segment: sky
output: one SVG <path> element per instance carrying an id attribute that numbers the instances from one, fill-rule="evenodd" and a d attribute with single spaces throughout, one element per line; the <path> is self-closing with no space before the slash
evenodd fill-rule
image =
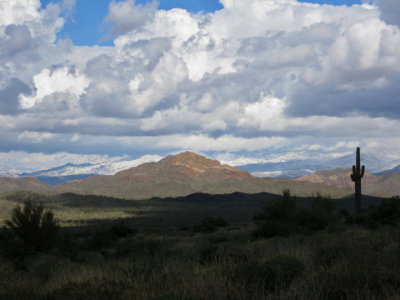
<path id="1" fill-rule="evenodd" d="M 142 1 L 70 0 L 0 0 L 0 169 L 0 173 L 10 169 L 27 170 L 52 167 L 68 162 L 81 163 L 152 154 L 163 155 L 189 150 L 225 161 L 267 159 L 321 155 L 332 156 L 354 152 L 356 147 L 394 161 L 400 161 L 400 51 L 400 0 L 344 1 L 246 0 L 195 1 L 179 0 Z"/>

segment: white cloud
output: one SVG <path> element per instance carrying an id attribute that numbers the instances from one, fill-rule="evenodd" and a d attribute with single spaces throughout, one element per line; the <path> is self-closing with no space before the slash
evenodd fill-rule
<path id="1" fill-rule="evenodd" d="M 182 9 L 157 10 L 157 2 L 142 5 L 132 0 L 111 2 L 105 22 L 111 23 L 115 38 L 113 47 L 78 47 L 68 40 L 56 40 L 56 35 L 64 22 L 63 17 L 74 9 L 75 0 L 65 0 L 59 5 L 51 3 L 42 10 L 39 1 L 11 0 L 0 2 L 0 122 L 4 131 L 0 135 L 7 140 L 2 147 L 7 150 L 16 145 L 30 151 L 41 146 L 44 151 L 58 151 L 63 147 L 93 151 L 132 151 L 138 144 L 143 151 L 190 149 L 201 151 L 267 151 L 268 147 L 298 147 L 306 144 L 304 151 L 332 151 L 353 146 L 352 141 L 363 143 L 368 139 L 380 138 L 385 139 L 396 136 L 399 126 L 400 107 L 397 100 L 400 92 L 400 30 L 387 14 L 389 6 L 399 1 L 375 1 L 373 5 L 338 6 L 303 3 L 293 0 L 223 0 L 224 9 L 211 13 L 194 14 Z M 391 145 L 380 143 L 381 147 L 393 149 Z M 317 139 L 330 139 L 328 144 Z"/>
<path id="2" fill-rule="evenodd" d="M 79 134 L 74 134 L 71 138 L 71 142 L 75 142 L 79 141 L 80 137 Z"/>
<path id="3" fill-rule="evenodd" d="M 246 138 L 234 137 L 227 134 L 217 138 L 213 138 L 205 135 L 173 135 L 171 136 L 160 137 L 160 139 L 157 143 L 157 146 L 165 148 L 175 148 L 186 149 L 194 151 L 237 151 L 246 150 L 250 151 L 263 149 L 269 147 L 273 147 L 287 142 L 287 139 L 278 137 L 274 137 L 270 138 L 266 137 L 254 138 Z"/>
<path id="4" fill-rule="evenodd" d="M 133 80 L 130 81 L 129 86 L 131 94 L 131 98 L 135 109 L 138 115 L 142 115 L 144 111 L 157 105 L 165 98 L 174 93 L 177 88 L 178 84 L 187 78 L 187 69 L 185 64 L 180 59 L 173 55 L 165 55 L 160 60 L 158 64 L 152 72 L 147 82 L 145 82 L 145 78 L 140 74 L 136 75 Z M 140 88 L 144 83 L 148 87 L 142 89 Z"/>
<path id="5" fill-rule="evenodd" d="M 0 1 L 0 13 L 1 11 L 0 25 L 11 25 L 9 24 L 21 25 L 27 22 L 32 21 L 40 17 L 39 9 L 40 7 L 40 0 L 9 0 L 5 1 Z"/>
<path id="6" fill-rule="evenodd" d="M 18 135 L 18 140 L 25 140 L 29 141 L 33 143 L 40 143 L 46 140 L 49 140 L 54 138 L 54 136 L 52 133 L 48 132 L 40 132 L 24 131 L 24 132 Z"/>
<path id="7" fill-rule="evenodd" d="M 258 128 L 262 127 L 267 129 L 269 127 L 274 123 L 279 122 L 283 119 L 283 112 L 286 106 L 285 100 L 281 99 L 271 96 L 265 96 L 264 93 L 261 93 L 259 101 L 254 103 L 248 104 L 244 107 L 244 112 L 242 116 L 238 121 L 238 126 L 253 127 Z"/>
<path id="8" fill-rule="evenodd" d="M 112 33 L 113 36 L 120 35 L 135 29 L 139 28 L 148 22 L 153 16 L 158 6 L 158 2 L 156 1 L 151 2 L 144 5 L 140 4 L 135 4 L 135 0 L 129 0 L 117 2 L 114 0 L 109 4 L 109 12 L 105 19 L 105 22 L 109 22 L 113 24 L 113 28 Z"/>
<path id="9" fill-rule="evenodd" d="M 33 77 L 33 81 L 37 92 L 32 96 L 20 95 L 20 104 L 23 109 L 28 109 L 43 101 L 45 97 L 57 93 L 67 93 L 74 97 L 77 101 L 84 92 L 89 85 L 90 81 L 85 75 L 78 71 L 71 73 L 67 67 L 56 69 L 53 73 L 50 69 L 43 69 L 42 72 Z"/>
<path id="10" fill-rule="evenodd" d="M 306 147 L 308 148 L 308 150 L 314 151 L 319 150 L 332 152 L 340 149 L 355 149 L 355 148 L 360 146 L 360 143 L 356 141 L 349 142 L 341 141 L 332 146 L 326 146 L 318 144 L 314 144 L 310 146 Z"/>

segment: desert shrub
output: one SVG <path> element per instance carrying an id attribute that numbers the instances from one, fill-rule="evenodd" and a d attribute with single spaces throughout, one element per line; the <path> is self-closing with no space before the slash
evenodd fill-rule
<path id="1" fill-rule="evenodd" d="M 127 237 L 135 235 L 138 231 L 137 230 L 130 227 L 131 226 L 126 225 L 124 221 L 121 221 L 111 227 L 110 230 L 115 236 L 119 238 L 123 237 Z"/>
<path id="2" fill-rule="evenodd" d="M 368 215 L 370 219 L 374 220 L 378 223 L 382 225 L 390 225 L 395 226 L 400 220 L 400 200 L 398 196 L 387 199 L 383 199 L 380 205 L 374 209 L 370 209 Z"/>
<path id="3" fill-rule="evenodd" d="M 259 213 L 254 215 L 253 216 L 252 220 L 255 221 L 262 221 L 267 219 L 267 216 L 263 213 Z"/>
<path id="4" fill-rule="evenodd" d="M 218 247 L 213 245 L 209 245 L 202 247 L 200 250 L 200 256 L 199 260 L 200 264 L 205 264 L 213 261 L 220 256 L 220 255 L 218 251 Z"/>
<path id="5" fill-rule="evenodd" d="M 325 229 L 329 225 L 337 220 L 337 217 L 334 210 L 334 204 L 330 198 L 321 196 L 318 192 L 318 194 L 312 197 L 310 203 L 310 207 L 299 207 L 296 212 L 295 217 L 295 224 L 302 227 L 306 230 L 311 231 L 311 232 Z"/>
<path id="6" fill-rule="evenodd" d="M 228 226 L 228 224 L 224 219 L 220 217 L 216 218 L 210 217 L 206 217 L 208 218 L 204 218 L 200 224 L 194 226 L 193 228 L 193 232 L 197 232 L 210 233 L 215 231 L 219 228 Z"/>
<path id="7" fill-rule="evenodd" d="M 295 213 L 296 209 L 296 197 L 292 196 L 289 190 L 284 190 L 281 196 L 267 204 L 264 208 L 264 214 L 266 219 L 273 220 L 281 220 L 285 219 L 288 220 L 292 218 Z"/>
<path id="8" fill-rule="evenodd" d="M 43 205 L 39 204 L 34 204 L 30 201 L 25 202 L 24 207 L 18 206 L 13 209 L 12 215 L 11 219 L 6 221 L 5 224 L 8 231 L 22 242 L 25 247 L 32 248 L 36 250 L 47 250 L 54 246 L 59 228 L 58 221 L 54 218 L 54 214 L 50 211 L 44 211 Z"/>
<path id="9" fill-rule="evenodd" d="M 264 290 L 265 292 L 274 291 L 279 291 L 284 290 L 289 287 L 293 280 L 300 276 L 304 272 L 305 268 L 304 263 L 295 257 L 287 255 L 279 255 L 269 259 L 262 263 L 262 262 L 253 261 L 238 265 L 236 269 L 232 274 L 234 280 L 244 284 L 247 290 Z"/>
<path id="10" fill-rule="evenodd" d="M 369 228 L 376 228 L 382 225 L 396 226 L 400 220 L 400 199 L 398 195 L 389 199 L 383 199 L 378 206 L 371 206 L 366 209 L 362 210 L 361 213 L 354 215 L 350 215 L 346 217 L 347 223 L 352 224 L 357 224 L 362 225 Z"/>
<path id="11" fill-rule="evenodd" d="M 282 289 L 286 289 L 292 282 L 295 279 L 303 273 L 305 269 L 304 263 L 297 258 L 292 256 L 286 255 L 279 255 L 268 260 L 264 264 L 264 269 L 268 270 L 269 278 L 267 285 L 269 289 L 275 290 L 276 289 L 280 290 Z"/>
<path id="12" fill-rule="evenodd" d="M 320 193 L 312 197 L 309 207 L 297 206 L 295 197 L 290 195 L 290 191 L 285 190 L 279 198 L 266 205 L 263 213 L 254 216 L 252 220 L 258 220 L 257 227 L 252 233 L 255 238 L 268 238 L 276 236 L 288 236 L 291 232 L 302 233 L 312 233 L 312 232 L 324 229 L 329 225 L 337 220 L 333 203 L 329 198 L 321 196 Z"/>
<path id="13" fill-rule="evenodd" d="M 275 221 L 266 220 L 258 223 L 256 228 L 252 233 L 253 237 L 258 238 L 268 238 L 280 236 L 283 237 L 289 236 L 290 232 L 289 226 L 285 224 L 286 223 Z"/>
<path id="14" fill-rule="evenodd" d="M 94 248 L 101 248 L 110 247 L 114 245 L 120 238 L 124 238 L 134 236 L 138 232 L 136 229 L 132 228 L 126 224 L 122 220 L 110 227 L 100 228 L 91 236 L 90 241 L 90 246 Z"/>
<path id="15" fill-rule="evenodd" d="M 341 259 L 347 254 L 346 251 L 346 245 L 341 244 L 343 243 L 331 242 L 333 243 L 326 244 L 326 243 L 322 244 L 318 247 L 317 247 L 312 256 L 313 262 L 314 262 L 316 266 L 323 267 L 329 267 L 336 262 Z"/>
<path id="16" fill-rule="evenodd" d="M 103 230 L 99 230 L 91 236 L 90 241 L 90 246 L 95 249 L 110 247 L 114 245 L 118 240 L 117 236 L 111 232 L 111 230 L 107 228 L 108 229 Z"/>

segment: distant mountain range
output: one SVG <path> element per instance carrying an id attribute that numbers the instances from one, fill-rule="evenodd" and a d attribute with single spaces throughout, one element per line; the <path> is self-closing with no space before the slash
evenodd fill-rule
<path id="1" fill-rule="evenodd" d="M 191 152 L 185 152 L 174 156 L 169 156 L 157 162 L 150 162 L 119 172 L 112 176 L 95 176 L 67 182 L 54 187 L 41 182 L 32 177 L 22 178 L 1 178 L 6 183 L 0 186 L 0 192 L 20 190 L 27 190 L 46 193 L 56 193 L 71 192 L 81 194 L 89 194 L 102 195 L 130 199 L 144 199 L 154 197 L 177 197 L 199 192 L 213 194 L 226 194 L 235 192 L 254 193 L 266 192 L 279 195 L 284 189 L 290 189 L 292 193 L 301 196 L 307 196 L 319 192 L 337 197 L 342 197 L 351 193 L 351 190 L 342 189 L 317 183 L 280 179 L 254 177 L 246 171 L 220 164 L 218 161 L 209 159 Z"/>
<path id="2" fill-rule="evenodd" d="M 171 155 L 155 162 L 149 162 L 118 172 L 114 175 L 99 175 L 87 177 L 83 174 L 67 175 L 75 168 L 84 168 L 91 171 L 100 166 L 88 164 L 82 165 L 71 165 L 71 164 L 45 171 L 23 174 L 36 176 L 14 178 L 0 177 L 0 192 L 24 190 L 42 193 L 60 193 L 71 192 L 79 194 L 88 194 L 101 195 L 129 199 L 145 199 L 153 197 L 175 197 L 184 196 L 194 193 L 227 194 L 236 192 L 251 193 L 258 193 L 265 192 L 273 194 L 279 194 L 285 189 L 290 189 L 293 194 L 300 196 L 309 196 L 319 192 L 325 195 L 330 195 L 334 198 L 344 197 L 353 193 L 354 184 L 350 179 L 351 169 L 338 168 L 331 170 L 319 170 L 313 173 L 294 179 L 260 178 L 252 176 L 248 171 L 226 165 L 221 165 L 219 161 L 209 159 L 191 152 L 185 152 L 177 155 Z M 393 172 L 396 168 L 390 171 L 385 171 L 381 177 L 367 172 L 362 180 L 363 193 L 374 196 L 385 196 L 400 195 L 400 173 Z M 62 176 L 51 176 L 51 174 L 62 174 L 66 177 L 78 179 L 52 186 L 38 180 L 47 175 L 55 181 Z M 337 160 L 338 164 L 349 159 L 345 157 Z M 111 172 L 109 166 L 103 169 L 104 173 Z M 157 160 L 157 156 L 147 158 Z M 362 162 L 367 164 L 368 160 Z M 350 161 L 346 164 L 351 165 Z"/>
<path id="3" fill-rule="evenodd" d="M 375 173 L 374 174 L 378 176 L 382 176 L 387 174 L 390 173 L 400 173 L 400 165 L 397 165 L 397 166 L 389 170 L 387 170 Z"/>
<path id="4" fill-rule="evenodd" d="M 120 171 L 128 169 L 142 164 L 148 162 L 156 162 L 163 158 L 156 155 L 146 155 L 134 160 L 125 160 L 103 163 L 97 163 L 73 164 L 69 163 L 64 165 L 49 169 L 32 172 L 23 172 L 15 175 L 18 177 L 29 177 L 33 176 L 45 183 L 52 185 L 58 185 L 73 180 L 83 179 L 89 177 L 103 175 L 110 176 L 115 174 Z"/>
<path id="5" fill-rule="evenodd" d="M 146 155 L 134 160 L 121 160 L 109 162 L 77 164 L 67 164 L 50 169 L 31 172 L 15 172 L 9 175 L 5 174 L 3 175 L 17 178 L 34 176 L 41 181 L 54 186 L 74 180 L 78 180 L 100 175 L 111 176 L 119 172 L 142 164 L 148 162 L 158 162 L 163 158 L 156 155 Z M 232 162 L 232 166 L 247 171 L 252 175 L 256 177 L 266 177 L 284 179 L 293 179 L 308 175 L 320 170 L 332 170 L 338 168 L 346 168 L 351 167 L 354 163 L 354 154 L 333 158 L 321 157 L 317 157 L 310 159 L 297 159 L 285 157 L 280 160 L 266 163 L 255 163 L 238 165 L 237 162 Z M 393 168 L 393 162 L 388 162 L 369 154 L 362 154 L 362 164 L 366 165 L 368 172 L 379 176 L 391 172 L 393 173 L 400 172 L 400 166 Z M 230 164 L 228 161 L 224 164 Z"/>
<path id="6" fill-rule="evenodd" d="M 362 193 L 365 194 L 375 196 L 387 196 L 400 195 L 400 173 L 387 172 L 383 175 L 379 176 L 366 172 L 362 180 Z M 350 179 L 350 174 L 352 173 L 352 169 L 348 168 L 348 169 L 339 168 L 333 170 L 317 171 L 310 175 L 306 175 L 302 177 L 295 179 L 295 181 L 318 183 L 346 190 L 354 188 L 354 183 Z"/>
<path id="7" fill-rule="evenodd" d="M 294 159 L 282 162 L 276 162 L 256 164 L 250 164 L 235 166 L 239 169 L 246 170 L 256 177 L 268 177 L 292 179 L 313 173 L 320 170 L 332 170 L 338 168 L 350 168 L 355 162 L 355 154 L 351 154 L 345 156 L 327 159 L 325 158 L 301 159 Z M 386 169 L 390 168 L 390 164 L 370 154 L 362 154 L 362 164 L 366 166 L 368 172 L 381 174 L 383 175 Z"/>

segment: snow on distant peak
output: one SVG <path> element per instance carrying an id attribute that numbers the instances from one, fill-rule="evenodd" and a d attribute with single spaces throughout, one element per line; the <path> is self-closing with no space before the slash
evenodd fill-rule
<path id="1" fill-rule="evenodd" d="M 61 167 L 48 170 L 44 170 L 39 172 L 35 172 L 34 171 L 35 175 L 55 177 L 60 176 L 81 175 L 85 174 L 108 175 L 113 175 L 118 172 L 127 169 L 149 162 L 156 162 L 162 159 L 162 157 L 157 155 L 146 155 L 134 160 L 123 160 L 104 162 L 94 163 L 90 163 L 79 165 L 71 164 L 67 164 Z M 29 173 L 26 173 L 25 176 L 30 175 Z"/>

